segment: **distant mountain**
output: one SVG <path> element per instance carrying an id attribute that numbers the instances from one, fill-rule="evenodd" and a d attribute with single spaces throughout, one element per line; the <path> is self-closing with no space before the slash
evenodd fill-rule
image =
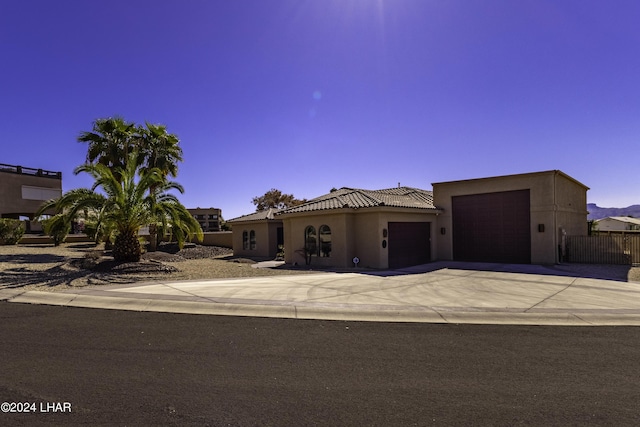
<path id="1" fill-rule="evenodd" d="M 605 208 L 599 207 L 593 203 L 587 203 L 588 216 L 588 220 L 593 220 L 600 219 L 608 217 L 617 216 L 631 216 L 635 218 L 640 218 L 640 205 L 634 205 L 624 208 Z"/>

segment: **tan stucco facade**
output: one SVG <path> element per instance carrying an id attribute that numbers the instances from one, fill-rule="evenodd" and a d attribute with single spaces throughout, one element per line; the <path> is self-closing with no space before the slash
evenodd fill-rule
<path id="1" fill-rule="evenodd" d="M 560 171 L 551 171 L 505 176 L 439 183 L 433 183 L 434 204 L 444 211 L 438 218 L 438 227 L 446 233 L 438 235 L 437 244 L 438 259 L 453 260 L 452 217 L 452 197 L 475 194 L 481 194 L 519 190 L 529 190 L 530 200 L 531 264 L 552 264 L 558 262 L 559 247 L 562 243 L 562 235 L 587 235 L 587 226 L 586 193 L 589 188 Z"/>
<path id="2" fill-rule="evenodd" d="M 433 237 L 437 215 L 431 211 L 426 211 L 422 209 L 415 209 L 384 207 L 377 207 L 364 209 L 341 209 L 307 213 L 285 214 L 278 216 L 283 220 L 284 230 L 285 262 L 293 264 L 305 265 L 304 249 L 305 241 L 305 229 L 309 226 L 313 226 L 318 231 L 323 224 L 331 229 L 331 249 L 330 256 L 312 256 L 311 265 L 344 268 L 354 267 L 353 259 L 357 257 L 359 261 L 358 267 L 368 268 L 385 269 L 389 267 L 388 254 L 388 246 L 382 244 L 385 239 L 384 230 L 388 228 L 389 222 L 431 222 L 431 233 Z M 433 240 L 429 243 L 431 247 L 432 261 L 434 258 L 435 246 Z"/>
<path id="3" fill-rule="evenodd" d="M 282 228 L 282 221 L 278 220 L 266 220 L 239 222 L 233 222 L 233 252 L 235 256 L 244 256 L 252 258 L 275 258 L 278 252 L 277 241 L 278 228 Z M 247 241 L 243 241 L 246 237 Z"/>
<path id="4" fill-rule="evenodd" d="M 392 190 L 354 190 L 346 188 L 338 190 L 338 196 L 324 195 L 310 201 L 301 207 L 280 212 L 273 217 L 282 222 L 285 263 L 305 265 L 305 246 L 314 248 L 310 266 L 345 268 L 354 268 L 354 257 L 359 260 L 358 267 L 380 269 L 395 268 L 405 260 L 404 266 L 416 261 L 414 254 L 424 254 L 419 263 L 437 260 L 454 260 L 453 199 L 458 196 L 472 196 L 494 224 L 510 224 L 505 218 L 518 218 L 517 234 L 526 238 L 518 240 L 517 247 L 525 253 L 516 261 L 495 261 L 500 262 L 523 262 L 539 264 L 558 263 L 565 235 L 587 235 L 586 186 L 560 171 L 551 171 L 438 183 L 433 184 L 433 203 L 427 201 L 415 203 L 421 207 L 415 207 L 404 199 L 405 206 L 392 206 L 393 199 L 375 206 L 349 207 L 346 202 L 356 203 L 359 198 L 393 196 Z M 247 223 L 233 223 L 234 253 L 248 256 L 265 250 L 260 241 L 273 239 L 273 230 L 268 228 L 270 219 Z M 500 216 L 492 198 L 476 196 L 519 193 L 520 211 L 511 209 L 516 200 L 507 197 L 502 205 L 515 212 L 507 216 Z M 493 254 L 492 248 L 498 247 L 508 254 L 512 252 L 510 242 L 496 246 L 494 242 L 497 228 L 474 225 L 474 230 L 488 230 L 489 237 L 482 241 L 488 243 L 492 258 L 504 260 L 499 253 Z M 243 232 L 255 230 L 256 248 L 249 251 L 243 248 Z M 314 230 L 313 245 L 307 245 L 305 232 L 310 225 Z M 462 246 L 468 241 L 467 234 L 459 233 L 457 242 Z M 390 223 L 397 234 L 393 236 L 404 235 L 401 239 L 392 238 Z M 392 241 L 396 243 L 392 255 L 389 250 Z M 272 252 L 264 251 L 261 256 L 273 256 Z M 345 202 L 345 205 L 335 203 L 336 197 Z M 399 246 L 408 249 L 404 252 L 396 250 Z M 327 238 L 330 242 L 330 252 L 326 243 Z M 400 191 L 402 197 L 410 192 Z M 426 190 L 418 190 L 421 194 L 426 195 Z M 321 229 L 326 231 L 321 239 Z M 325 234 L 328 226 L 330 237 Z M 478 216 L 472 216 L 474 222 Z"/>

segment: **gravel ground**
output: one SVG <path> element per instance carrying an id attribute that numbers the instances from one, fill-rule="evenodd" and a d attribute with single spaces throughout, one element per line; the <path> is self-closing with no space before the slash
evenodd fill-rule
<path id="1" fill-rule="evenodd" d="M 27 290 L 43 290 L 54 291 L 94 285 L 119 284 L 159 280 L 192 280 L 203 279 L 268 276 L 306 273 L 302 270 L 253 268 L 253 260 L 232 257 L 232 250 L 226 248 L 191 245 L 180 250 L 174 245 L 162 245 L 159 251 L 151 253 L 144 253 L 140 263 L 116 263 L 103 246 L 97 246 L 91 243 L 76 243 L 74 244 L 63 244 L 57 247 L 50 244 L 40 244 L 0 246 L 0 288 L 23 288 Z"/>
<path id="2" fill-rule="evenodd" d="M 43 290 L 54 291 L 95 285 L 122 284 L 159 280 L 188 280 L 267 276 L 312 273 L 319 272 L 295 268 L 252 268 L 254 261 L 242 258 L 233 258 L 231 250 L 226 248 L 192 245 L 179 250 L 176 245 L 161 245 L 160 250 L 152 253 L 145 253 L 140 263 L 116 263 L 105 248 L 89 243 L 74 243 L 55 247 L 51 244 L 0 246 L 0 288 L 23 288 L 27 290 Z M 564 273 L 584 277 L 640 282 L 640 267 L 609 265 L 564 264 L 552 267 Z"/>

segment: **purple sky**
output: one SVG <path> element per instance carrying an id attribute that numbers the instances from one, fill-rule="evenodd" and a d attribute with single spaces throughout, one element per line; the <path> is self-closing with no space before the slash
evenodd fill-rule
<path id="1" fill-rule="evenodd" d="M 86 145 L 76 142 L 79 132 L 89 130 L 94 119 L 119 115 L 130 121 L 162 123 L 180 138 L 185 157 L 177 179 L 187 190 L 180 200 L 188 207 L 220 207 L 226 220 L 255 210 L 250 200 L 273 187 L 301 198 L 312 198 L 328 192 L 333 187 L 385 188 L 403 185 L 430 189 L 433 182 L 559 169 L 590 187 L 588 202 L 619 207 L 640 203 L 638 153 L 640 146 L 640 1 L 363 0 L 147 1 L 7 0 L 0 2 L 0 162 L 63 172 L 63 190 L 91 185 L 87 175 L 74 176 L 72 170 L 84 161 Z"/>

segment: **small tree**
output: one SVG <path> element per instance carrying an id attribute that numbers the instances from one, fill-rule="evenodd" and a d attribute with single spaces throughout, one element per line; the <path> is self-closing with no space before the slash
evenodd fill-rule
<path id="1" fill-rule="evenodd" d="M 5 218 L 0 218 L 0 244 L 7 245 L 13 245 L 17 244 L 25 233 L 25 227 L 23 222 L 19 220 L 15 219 Z"/>
<path id="2" fill-rule="evenodd" d="M 252 198 L 252 202 L 256 207 L 256 211 L 263 211 L 271 208 L 284 209 L 290 207 L 299 205 L 306 202 L 306 199 L 297 199 L 291 194 L 284 194 L 279 190 L 273 188 L 264 194 L 264 195 Z"/>

